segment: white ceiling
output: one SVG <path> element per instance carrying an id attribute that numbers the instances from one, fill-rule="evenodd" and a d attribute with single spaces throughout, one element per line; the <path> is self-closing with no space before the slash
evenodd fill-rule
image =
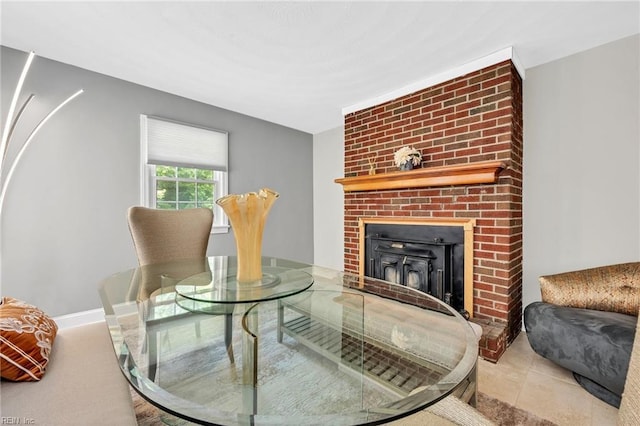
<path id="1" fill-rule="evenodd" d="M 640 10 L 638 1 L 624 2 L 257 2 L 168 1 L 162 2 L 34 2 L 1 0 L 1 44 L 45 57 L 315 134 L 343 124 L 342 108 L 382 95 L 512 46 L 525 69 L 640 32 Z"/>

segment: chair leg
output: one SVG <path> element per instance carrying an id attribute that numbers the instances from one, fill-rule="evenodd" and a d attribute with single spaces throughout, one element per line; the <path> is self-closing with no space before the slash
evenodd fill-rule
<path id="1" fill-rule="evenodd" d="M 225 314 L 225 343 L 227 351 L 231 364 L 235 363 L 232 344 L 232 332 L 233 314 Z"/>
<path id="2" fill-rule="evenodd" d="M 157 338 L 157 334 L 155 331 L 151 331 L 147 330 L 148 348 L 148 364 L 149 362 L 148 371 L 148 377 L 151 382 L 155 382 L 155 378 L 156 374 L 158 361 Z"/>
<path id="3" fill-rule="evenodd" d="M 283 338 L 284 315 L 284 308 L 282 303 L 279 299 L 277 302 L 277 342 L 282 344 Z"/>

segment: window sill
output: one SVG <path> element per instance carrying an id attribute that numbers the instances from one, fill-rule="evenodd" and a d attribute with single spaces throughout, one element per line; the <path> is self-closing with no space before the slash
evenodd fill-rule
<path id="1" fill-rule="evenodd" d="M 228 225 L 214 225 L 212 228 L 211 234 L 217 234 L 228 233 L 229 231 L 230 226 Z"/>

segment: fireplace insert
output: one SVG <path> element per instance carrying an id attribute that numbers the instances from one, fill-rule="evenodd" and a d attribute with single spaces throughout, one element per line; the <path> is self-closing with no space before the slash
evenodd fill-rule
<path id="1" fill-rule="evenodd" d="M 407 286 L 431 295 L 446 302 L 468 319 L 469 314 L 464 308 L 464 230 L 458 226 L 441 226 L 405 224 L 390 224 L 372 223 L 365 226 L 365 275 Z"/>

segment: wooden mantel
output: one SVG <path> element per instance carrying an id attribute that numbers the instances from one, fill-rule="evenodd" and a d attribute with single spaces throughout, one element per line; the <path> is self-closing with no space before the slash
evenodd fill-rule
<path id="1" fill-rule="evenodd" d="M 497 182 L 499 174 L 506 168 L 506 164 L 499 161 L 481 162 L 469 164 L 419 168 L 414 170 L 370 175 L 365 175 L 335 179 L 336 183 L 342 184 L 344 192 L 365 191 L 429 187 L 436 186 L 448 186 L 493 183 Z"/>

